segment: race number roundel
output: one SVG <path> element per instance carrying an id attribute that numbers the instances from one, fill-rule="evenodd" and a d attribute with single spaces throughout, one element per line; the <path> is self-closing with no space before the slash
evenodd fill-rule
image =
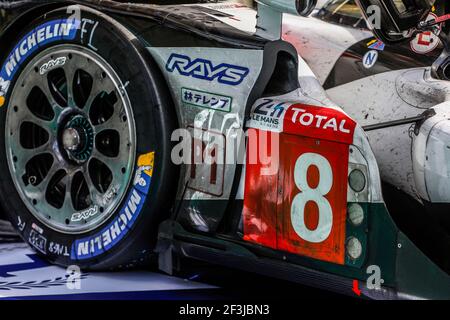
<path id="1" fill-rule="evenodd" d="M 329 201 L 324 196 L 330 192 L 333 181 L 333 174 L 331 166 L 328 160 L 324 157 L 315 153 L 304 153 L 297 159 L 294 170 L 294 180 L 298 189 L 302 190 L 293 199 L 291 207 L 291 219 L 294 230 L 300 238 L 313 243 L 320 243 L 327 239 L 331 232 L 333 216 L 332 209 Z M 305 210 L 308 202 L 312 202 L 317 205 L 318 217 L 317 227 L 313 230 L 309 229 L 305 223 Z M 308 169 L 312 166 L 318 167 L 319 177 L 318 183 L 315 188 L 311 188 L 308 182 Z"/>

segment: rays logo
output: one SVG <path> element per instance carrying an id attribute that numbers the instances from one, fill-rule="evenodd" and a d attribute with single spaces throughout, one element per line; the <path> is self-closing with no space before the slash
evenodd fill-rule
<path id="1" fill-rule="evenodd" d="M 172 54 L 169 58 L 166 65 L 166 70 L 170 72 L 177 70 L 179 74 L 199 79 L 210 81 L 216 80 L 220 83 L 233 86 L 238 85 L 245 79 L 249 72 L 249 68 L 222 63 L 216 66 L 215 67 L 211 61 L 205 59 L 197 58 L 193 60 L 187 56 L 179 54 Z"/>

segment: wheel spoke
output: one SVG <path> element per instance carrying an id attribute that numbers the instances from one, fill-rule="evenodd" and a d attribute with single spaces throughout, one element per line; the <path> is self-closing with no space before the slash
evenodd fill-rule
<path id="1" fill-rule="evenodd" d="M 98 150 L 94 149 L 92 156 L 92 158 L 94 158 L 100 161 L 106 165 L 107 165 L 110 170 L 113 171 L 117 169 L 120 165 L 117 157 L 108 157 L 99 152 Z"/>
<path id="2" fill-rule="evenodd" d="M 62 169 L 58 162 L 53 162 L 52 166 L 48 172 L 45 177 L 37 186 L 29 185 L 28 186 L 24 188 L 27 189 L 33 193 L 35 195 L 32 197 L 36 198 L 36 194 L 39 194 L 38 198 L 43 199 L 45 198 L 45 194 L 52 178 L 55 174 L 55 173 L 61 169 Z"/>
<path id="3" fill-rule="evenodd" d="M 52 121 L 55 121 L 58 117 L 61 112 L 62 112 L 63 108 L 63 107 L 59 105 L 57 101 L 54 99 L 53 95 L 50 91 L 47 80 L 44 84 L 38 84 L 38 86 L 42 91 L 46 97 L 55 114 L 55 115 Z"/>
<path id="4" fill-rule="evenodd" d="M 83 167 L 83 173 L 84 179 L 85 179 L 88 186 L 89 191 L 91 199 L 93 203 L 100 204 L 102 203 L 103 195 L 96 189 L 92 180 L 89 174 L 89 172 L 87 166 L 88 165 L 84 166 Z"/>
<path id="5" fill-rule="evenodd" d="M 74 77 L 75 75 L 72 68 L 65 68 L 64 70 L 65 72 L 67 84 L 67 100 L 68 106 L 70 106 L 74 105 L 74 87 L 73 89 L 74 81 Z"/>
<path id="6" fill-rule="evenodd" d="M 49 135 L 50 139 L 55 132 L 56 127 L 53 120 L 49 121 L 42 119 L 38 117 L 32 113 L 28 113 L 27 115 L 23 117 L 23 122 L 27 121 L 39 126 L 41 128 L 45 130 L 46 130 Z"/>
<path id="7" fill-rule="evenodd" d="M 94 126 L 95 131 L 97 134 L 105 130 L 114 130 L 120 132 L 127 129 L 127 126 L 128 128 L 126 121 L 125 123 L 117 117 L 113 116 L 105 122 L 101 124 Z"/>
<path id="8" fill-rule="evenodd" d="M 66 187 L 63 205 L 61 209 L 62 210 L 67 213 L 70 212 L 72 213 L 76 211 L 73 205 L 72 200 L 71 193 L 73 178 L 74 174 L 73 172 L 69 174 L 68 174 L 64 177 L 63 182 L 65 183 Z"/>
<path id="9" fill-rule="evenodd" d="M 109 94 L 115 90 L 114 84 L 110 81 L 105 79 L 102 79 L 98 81 L 94 81 L 89 97 L 86 102 L 85 107 L 83 108 L 88 115 L 95 99 L 103 92 L 107 94 Z"/>

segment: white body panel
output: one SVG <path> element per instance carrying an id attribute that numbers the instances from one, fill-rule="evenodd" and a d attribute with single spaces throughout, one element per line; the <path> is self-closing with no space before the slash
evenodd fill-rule
<path id="1" fill-rule="evenodd" d="M 449 100 L 450 82 L 430 78 L 429 68 L 416 68 L 387 72 L 367 77 L 327 90 L 323 100 L 328 98 L 339 106 L 362 126 L 417 116 L 434 106 Z M 301 64 L 299 78 L 302 88 L 305 88 L 305 76 L 309 78 L 315 75 L 320 84 L 323 84 L 339 58 L 347 49 L 357 42 L 374 37 L 372 33 L 366 30 L 333 24 L 311 17 L 305 18 L 285 14 L 283 22 L 283 39 L 292 43 L 312 70 L 311 75 L 305 69 L 305 64 Z M 440 187 L 432 188 L 421 187 L 416 184 L 423 179 L 423 171 L 413 167 L 412 149 L 414 144 L 410 129 L 414 126 L 410 124 L 368 132 L 368 137 L 378 163 L 382 179 L 401 189 L 417 199 L 430 199 L 435 202 L 450 202 L 450 190 L 444 193 Z M 252 32 L 256 23 L 255 10 L 229 5 L 219 10 L 235 16 L 231 18 L 221 18 L 221 20 L 243 30 Z M 435 173 L 431 174 L 428 167 L 427 185 L 450 186 L 450 174 L 446 175 Z M 448 157 L 442 153 L 432 152 L 424 146 L 413 150 L 429 151 L 435 164 L 445 162 Z M 434 139 L 446 139 L 445 133 L 434 134 Z M 307 88 L 304 92 L 310 92 L 311 88 Z M 214 4 L 208 7 L 214 8 Z"/>

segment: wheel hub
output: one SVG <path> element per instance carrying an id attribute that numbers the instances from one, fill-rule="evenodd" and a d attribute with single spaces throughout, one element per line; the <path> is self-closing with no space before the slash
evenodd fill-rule
<path id="1" fill-rule="evenodd" d="M 77 130 L 73 128 L 67 128 L 63 130 L 62 140 L 63 146 L 66 151 L 70 152 L 78 149 L 81 141 L 80 135 L 78 131 L 79 130 Z"/>
<path id="2" fill-rule="evenodd" d="M 92 154 L 94 143 L 94 132 L 92 127 L 89 121 L 85 116 L 81 115 L 75 115 L 70 119 L 64 127 L 62 134 L 61 141 L 62 146 L 70 160 L 74 161 L 79 164 L 86 162 Z"/>

